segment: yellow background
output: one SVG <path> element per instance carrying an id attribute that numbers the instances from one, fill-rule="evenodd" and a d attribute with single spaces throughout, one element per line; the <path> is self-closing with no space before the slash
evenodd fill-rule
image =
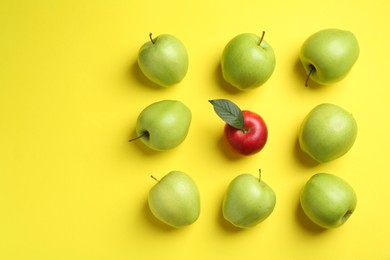
<path id="1" fill-rule="evenodd" d="M 390 58 L 389 9 L 386 0 L 358 1 L 335 0 L 323 1 L 213 1 L 145 0 L 91 1 L 87 0 L 35 1 L 1 0 L 0 5 L 0 235 L 0 259 L 321 259 L 390 259 L 389 158 L 390 146 L 388 62 Z M 360 42 L 361 54 L 351 73 L 342 82 L 328 86 L 304 88 L 305 75 L 298 59 L 299 47 L 310 34 L 329 26 L 353 31 Z M 359 131 L 356 143 L 346 156 L 326 164 L 314 164 L 301 153 L 297 145 L 298 129 L 305 115 L 316 105 L 323 102 L 335 103 L 352 112 L 358 123 Z M 263 29 L 276 54 L 277 66 L 270 80 L 260 88 L 247 92 L 235 91 L 222 81 L 219 64 L 222 51 L 226 43 L 238 33 L 249 32 L 261 34 Z M 358 208 L 345 225 L 338 229 L 323 231 L 309 222 L 298 207 L 299 192 L 306 181 L 316 172 L 329 172 L 341 176 L 355 188 L 358 196 Z M 199 186 L 202 201 L 201 216 L 195 224 L 179 230 L 168 228 L 154 219 L 147 206 L 147 192 L 156 183 L 149 176 L 161 177 L 171 170 L 182 170 L 191 175 Z M 178 148 L 165 152 L 152 152 L 139 143 L 127 143 L 128 138 L 134 137 L 136 117 L 145 106 L 162 99 L 180 99 L 192 109 L 193 119 L 187 139 Z M 221 204 L 224 192 L 231 179 L 243 172 L 256 174 L 261 167 L 264 179 L 277 193 L 277 205 L 272 215 L 264 222 L 249 230 L 237 230 L 224 221 L 221 214 Z M 141 74 L 136 62 L 138 49 L 148 38 L 149 31 L 156 35 L 170 33 L 180 38 L 189 50 L 190 62 L 188 74 L 180 84 L 168 89 L 157 89 Z M 223 123 L 216 115 L 207 99 L 230 98 L 243 109 L 253 110 L 263 116 L 270 128 L 267 146 L 258 154 L 248 157 L 237 157 L 225 147 L 222 137 Z"/>

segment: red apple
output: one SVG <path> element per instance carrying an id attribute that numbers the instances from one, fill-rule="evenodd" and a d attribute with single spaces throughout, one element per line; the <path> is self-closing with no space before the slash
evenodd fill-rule
<path id="1" fill-rule="evenodd" d="M 266 144 L 268 133 L 267 127 L 262 117 L 255 113 L 247 110 L 241 110 L 236 104 L 229 100 L 225 99 L 216 99 L 214 100 L 209 100 L 218 116 L 226 123 L 224 130 L 225 138 L 232 148 L 239 153 L 245 155 L 250 155 L 259 152 Z"/>
<path id="2" fill-rule="evenodd" d="M 224 131 L 225 137 L 227 141 L 231 146 L 234 150 L 241 154 L 245 155 L 249 155 L 254 154 L 260 151 L 265 145 L 267 141 L 268 133 L 267 127 L 265 122 L 262 117 L 255 113 L 247 110 L 243 110 L 242 112 L 244 119 L 244 124 L 243 128 L 239 129 L 232 126 L 228 124 L 225 125 Z"/>

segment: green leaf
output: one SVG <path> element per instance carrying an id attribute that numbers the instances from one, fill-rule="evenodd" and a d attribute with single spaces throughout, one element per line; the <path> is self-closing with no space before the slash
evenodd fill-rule
<path id="1" fill-rule="evenodd" d="M 214 100 L 209 100 L 209 101 L 213 106 L 215 111 L 220 118 L 228 124 L 233 127 L 237 129 L 243 129 L 244 127 L 244 119 L 243 114 L 240 108 L 235 104 L 231 101 L 226 99 L 216 99 Z"/>

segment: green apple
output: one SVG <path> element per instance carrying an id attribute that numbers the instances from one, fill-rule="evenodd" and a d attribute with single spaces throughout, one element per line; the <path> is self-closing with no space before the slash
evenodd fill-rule
<path id="1" fill-rule="evenodd" d="M 306 82 L 306 87 L 308 84 L 308 79 L 310 78 L 314 81 L 322 85 L 330 84 L 342 80 L 349 72 L 358 58 L 359 54 L 359 45 L 355 36 L 352 32 L 338 29 L 325 29 L 315 33 L 306 39 L 301 48 L 300 53 L 300 59 L 308 75 Z"/>
<path id="2" fill-rule="evenodd" d="M 138 116 L 136 124 L 136 132 L 138 136 L 128 141 L 132 141 L 139 139 L 150 148 L 160 151 L 171 149 L 182 143 L 185 139 L 188 133 L 192 117 L 191 111 L 183 102 L 176 100 L 162 100 L 149 105 Z"/>
<path id="3" fill-rule="evenodd" d="M 191 177 L 185 173 L 178 171 L 171 171 L 160 180 L 152 187 L 148 195 L 148 204 L 151 211 L 156 218 L 165 223 L 175 228 L 183 227 L 194 223 L 198 218 L 200 214 L 200 196 L 197 186 Z"/>
<path id="4" fill-rule="evenodd" d="M 165 87 L 173 85 L 180 82 L 185 76 L 187 72 L 189 60 L 186 48 L 182 42 L 175 36 L 167 34 L 163 34 L 153 39 L 150 33 L 150 41 L 146 42 L 140 49 L 138 55 L 138 63 L 141 70 L 145 76 L 158 85 Z"/>
<path id="5" fill-rule="evenodd" d="M 221 64 L 223 78 L 233 86 L 240 90 L 247 90 L 259 87 L 267 81 L 273 73 L 275 66 L 275 55 L 272 48 L 264 39 L 264 31 L 261 37 L 251 33 L 247 33 L 241 34 L 233 38 L 225 47 L 222 55 Z"/>
<path id="6" fill-rule="evenodd" d="M 355 191 L 346 181 L 335 175 L 327 173 L 319 173 L 312 176 L 305 185 L 300 196 L 300 203 L 303 210 L 309 219 L 318 225 L 324 228 L 335 228 L 343 225 L 355 210 L 357 203 L 357 197 Z"/>
<path id="7" fill-rule="evenodd" d="M 357 124 L 353 116 L 343 108 L 334 104 L 324 103 L 313 108 L 303 121 L 299 134 L 299 142 L 301 149 L 311 157 L 321 163 L 328 162 L 342 156 L 350 150 L 356 140 L 357 134 Z"/>
<path id="8" fill-rule="evenodd" d="M 223 200 L 223 205 L 222 209 L 224 218 L 235 226 L 241 228 L 249 228 L 254 226 L 265 220 L 273 211 L 276 203 L 276 197 L 273 189 L 261 180 L 260 176 L 256 177 L 250 174 L 243 174 L 239 175 L 232 180 L 229 185 Z"/>

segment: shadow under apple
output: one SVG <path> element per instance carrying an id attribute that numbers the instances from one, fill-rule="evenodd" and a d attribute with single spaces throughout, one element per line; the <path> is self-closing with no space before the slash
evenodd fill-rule
<path id="1" fill-rule="evenodd" d="M 232 146 L 231 148 L 230 146 L 225 139 L 224 135 L 223 135 L 218 139 L 217 144 L 219 151 L 220 149 L 225 156 L 225 157 L 232 161 L 242 159 L 244 156 L 233 150 Z"/>
<path id="2" fill-rule="evenodd" d="M 328 230 L 324 228 L 319 226 L 311 221 L 306 215 L 303 210 L 300 204 L 299 199 L 298 201 L 295 217 L 297 222 L 304 228 L 305 228 L 305 230 L 314 235 L 320 234 L 326 231 Z"/>
<path id="3" fill-rule="evenodd" d="M 229 93 L 232 94 L 237 94 L 245 92 L 246 91 L 242 91 L 232 86 L 232 85 L 225 81 L 225 80 L 223 77 L 222 71 L 221 64 L 219 61 L 218 63 L 215 70 L 215 80 L 218 85 Z"/>
<path id="4" fill-rule="evenodd" d="M 245 231 L 245 229 L 239 228 L 235 226 L 229 222 L 224 218 L 222 209 L 223 201 L 223 195 L 220 201 L 220 207 L 216 207 L 218 208 L 217 220 L 219 224 L 223 229 L 225 231 L 228 233 L 234 234 L 240 232 Z"/>
<path id="5" fill-rule="evenodd" d="M 128 74 L 131 79 L 134 79 L 142 85 L 150 88 L 153 89 L 160 90 L 165 88 L 163 87 L 162 87 L 155 83 L 150 80 L 144 75 L 139 67 L 138 62 L 136 59 L 130 66 L 129 69 Z"/>
<path id="6" fill-rule="evenodd" d="M 147 199 L 146 199 L 144 204 L 143 211 L 146 219 L 150 225 L 164 232 L 173 232 L 179 229 L 170 226 L 162 222 L 155 217 L 151 211 L 149 207 Z"/>
<path id="7" fill-rule="evenodd" d="M 294 152 L 295 158 L 303 164 L 308 167 L 311 167 L 318 166 L 320 163 L 311 158 L 310 156 L 303 152 L 300 146 L 298 138 L 297 139 L 294 146 Z"/>

